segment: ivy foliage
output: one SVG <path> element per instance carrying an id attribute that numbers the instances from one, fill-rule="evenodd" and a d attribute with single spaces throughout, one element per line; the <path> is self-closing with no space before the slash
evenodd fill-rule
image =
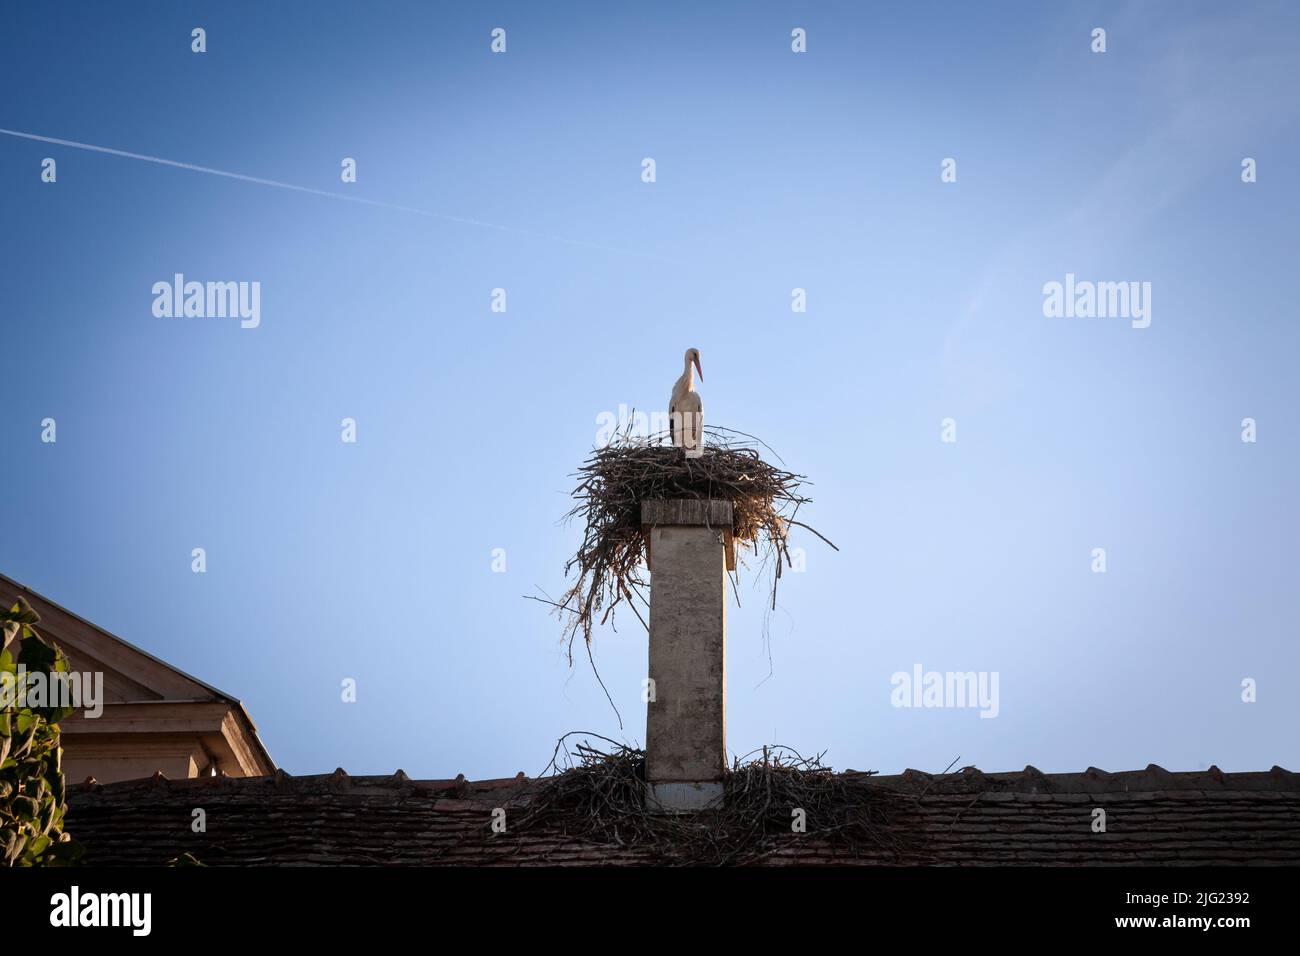
<path id="1" fill-rule="evenodd" d="M 61 650 L 31 627 L 40 617 L 21 598 L 10 610 L 0 612 L 0 627 L 3 633 L 0 655 L 0 866 L 43 866 L 75 864 L 84 849 L 62 829 L 66 807 L 66 782 L 62 771 L 59 722 L 74 713 L 72 707 L 30 706 L 21 675 L 43 675 L 48 687 L 53 684 L 55 674 L 68 674 L 68 660 Z"/>

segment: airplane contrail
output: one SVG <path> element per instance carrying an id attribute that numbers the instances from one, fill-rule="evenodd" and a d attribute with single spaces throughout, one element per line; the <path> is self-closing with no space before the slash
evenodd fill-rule
<path id="1" fill-rule="evenodd" d="M 398 204 L 381 201 L 264 178 L 107 147 L 19 131 L 0 128 L 0 133 L 9 136 L 131 159 L 282 189 L 419 215 L 459 224 L 475 226 L 527 237 L 579 246 L 622 255 L 631 255 L 659 259 L 660 257 L 621 249 L 593 242 L 558 235 L 535 232 L 530 230 Z"/>

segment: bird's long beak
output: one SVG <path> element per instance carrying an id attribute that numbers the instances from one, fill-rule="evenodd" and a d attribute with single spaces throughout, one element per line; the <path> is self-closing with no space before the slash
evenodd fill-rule
<path id="1" fill-rule="evenodd" d="M 702 370 L 698 356 L 696 356 L 692 360 L 698 374 L 699 374 L 701 381 L 703 380 Z"/>

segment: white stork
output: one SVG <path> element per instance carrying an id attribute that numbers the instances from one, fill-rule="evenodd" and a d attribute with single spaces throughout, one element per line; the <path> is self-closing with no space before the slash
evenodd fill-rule
<path id="1" fill-rule="evenodd" d="M 703 424 L 702 403 L 699 393 L 695 390 L 694 373 L 698 371 L 702 380 L 699 349 L 691 348 L 684 353 L 684 371 L 673 387 L 669 404 L 669 420 L 670 440 L 673 446 L 683 448 L 687 457 L 699 457 L 703 450 Z"/>

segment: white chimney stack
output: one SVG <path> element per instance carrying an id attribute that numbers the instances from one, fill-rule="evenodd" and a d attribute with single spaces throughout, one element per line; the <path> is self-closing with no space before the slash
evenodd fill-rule
<path id="1" fill-rule="evenodd" d="M 646 770 L 650 808 L 667 811 L 696 811 L 721 800 L 725 767 L 725 574 L 735 564 L 731 538 L 732 504 L 717 500 L 674 499 L 643 501 L 641 516 L 651 574 L 649 669 L 651 696 L 647 703 Z"/>

